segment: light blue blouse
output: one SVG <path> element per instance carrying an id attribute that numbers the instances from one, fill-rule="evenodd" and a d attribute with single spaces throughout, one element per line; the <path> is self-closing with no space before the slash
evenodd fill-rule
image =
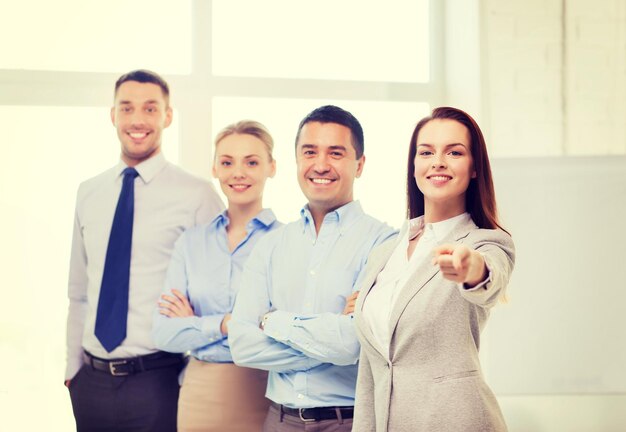
<path id="1" fill-rule="evenodd" d="M 245 239 L 231 252 L 229 248 L 226 229 L 229 223 L 226 211 L 216 217 L 210 224 L 191 228 L 184 232 L 176 242 L 167 273 L 162 293 L 171 294 L 171 289 L 175 288 L 187 296 L 196 316 L 171 318 L 160 314 L 158 306 L 154 312 L 153 339 L 156 347 L 164 351 L 180 353 L 189 351 L 198 360 L 210 362 L 232 362 L 228 340 L 220 331 L 221 322 L 225 314 L 232 311 L 244 264 L 258 240 L 268 232 L 280 226 L 273 212 L 266 208 L 249 222 Z"/>

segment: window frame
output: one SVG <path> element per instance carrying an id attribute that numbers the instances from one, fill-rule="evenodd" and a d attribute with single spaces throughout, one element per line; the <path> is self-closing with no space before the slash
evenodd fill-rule
<path id="1" fill-rule="evenodd" d="M 212 38 L 211 25 L 213 0 L 192 0 L 192 72 L 188 75 L 163 75 L 171 86 L 172 102 L 179 115 L 180 166 L 202 177 L 210 177 L 210 163 L 212 156 L 211 142 L 216 131 L 212 124 L 211 105 L 215 96 L 242 97 L 308 98 L 317 99 L 323 98 L 371 101 L 412 102 L 425 102 L 432 106 L 440 105 L 445 95 L 444 77 L 444 4 L 430 0 L 430 40 L 431 46 L 430 81 L 426 83 L 411 83 L 305 79 L 264 78 L 216 76 L 212 75 Z M 0 105 L 65 106 L 101 107 L 113 103 L 113 84 L 121 73 L 74 72 L 8 69 L 0 69 Z"/>

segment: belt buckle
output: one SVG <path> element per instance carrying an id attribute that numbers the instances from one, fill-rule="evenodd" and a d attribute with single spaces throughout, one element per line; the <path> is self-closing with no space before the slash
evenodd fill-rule
<path id="1" fill-rule="evenodd" d="M 303 412 L 308 409 L 306 408 L 298 408 L 298 413 L 299 417 L 302 422 L 307 423 L 316 422 L 317 420 L 318 419 L 312 418 L 304 418 L 303 416 Z"/>
<path id="2" fill-rule="evenodd" d="M 126 376 L 130 374 L 131 373 L 127 371 L 125 372 L 117 372 L 116 367 L 120 365 L 128 364 L 128 360 L 111 360 L 113 361 L 109 361 L 109 370 L 112 376 Z"/>

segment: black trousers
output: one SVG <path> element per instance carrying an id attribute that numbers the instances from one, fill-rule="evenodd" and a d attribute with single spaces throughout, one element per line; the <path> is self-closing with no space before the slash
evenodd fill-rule
<path id="1" fill-rule="evenodd" d="M 106 431 L 111 432 L 176 432 L 177 405 L 179 392 L 178 376 L 181 366 L 177 365 L 119 377 L 95 370 L 86 363 L 71 381 L 69 389 L 78 432 Z"/>

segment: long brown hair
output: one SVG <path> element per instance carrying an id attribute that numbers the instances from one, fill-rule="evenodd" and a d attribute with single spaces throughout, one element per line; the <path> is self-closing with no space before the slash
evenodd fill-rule
<path id="1" fill-rule="evenodd" d="M 504 230 L 499 223 L 491 170 L 484 138 L 479 126 L 471 116 L 463 111 L 452 107 L 438 107 L 433 110 L 431 115 L 420 120 L 417 124 L 411 137 L 408 158 L 407 183 L 407 217 L 411 219 L 424 215 L 424 196 L 417 186 L 414 176 L 415 164 L 414 162 L 417 150 L 417 140 L 420 130 L 429 122 L 436 119 L 447 119 L 457 121 L 466 127 L 469 132 L 471 141 L 470 145 L 476 177 L 471 179 L 466 194 L 466 209 L 479 228 L 494 229 L 499 228 Z"/>

